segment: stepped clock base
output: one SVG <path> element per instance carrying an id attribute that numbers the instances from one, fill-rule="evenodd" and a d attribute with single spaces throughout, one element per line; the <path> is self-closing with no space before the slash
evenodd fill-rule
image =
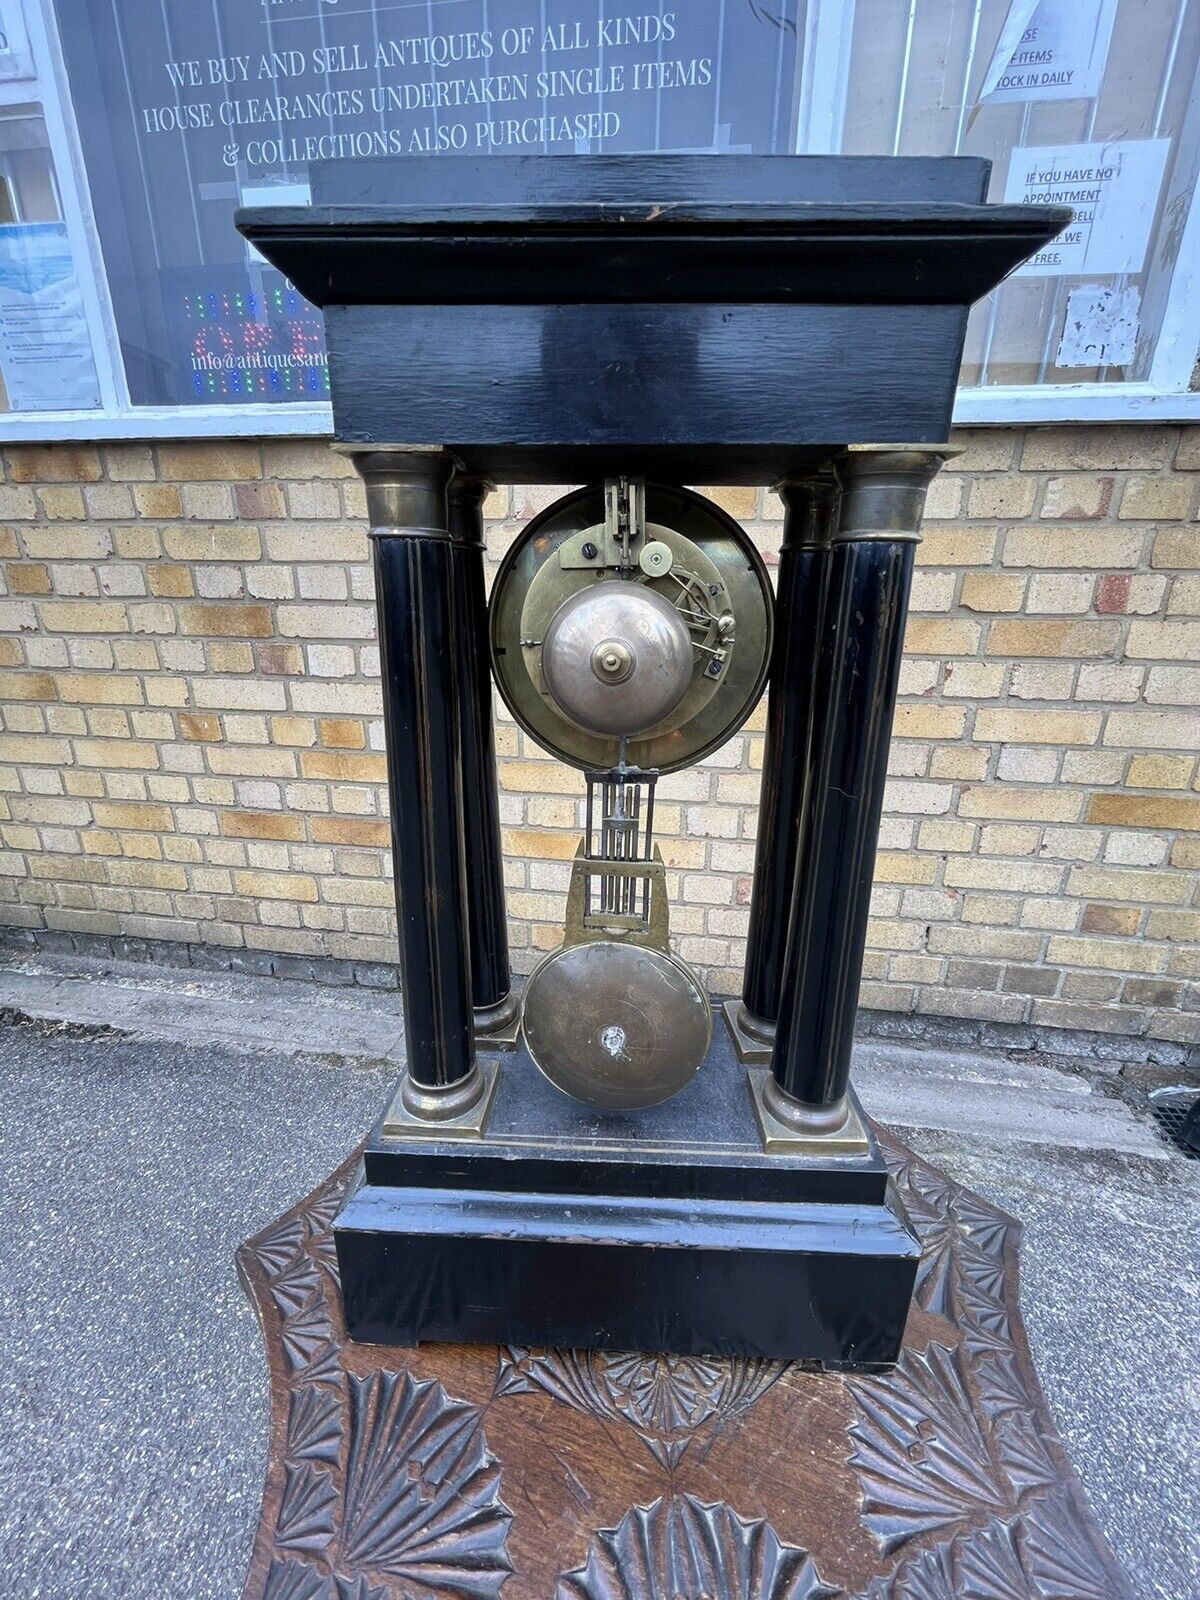
<path id="1" fill-rule="evenodd" d="M 540 1076 L 524 1048 L 503 1059 L 486 1127 L 477 1137 L 439 1139 L 434 1128 L 407 1135 L 393 1123 L 372 1137 L 365 1150 L 364 1179 L 339 1214 L 334 1228 L 348 1333 L 357 1341 L 412 1346 L 429 1341 L 567 1345 L 598 1350 L 645 1348 L 680 1354 L 799 1359 L 832 1367 L 875 1367 L 894 1362 L 902 1340 L 919 1253 L 874 1138 L 859 1121 L 857 1142 L 839 1138 L 765 1151 L 744 1068 L 735 1060 L 725 1029 L 715 1028 L 709 1056 L 688 1088 L 660 1107 L 634 1114 L 598 1112 L 559 1094 Z"/>

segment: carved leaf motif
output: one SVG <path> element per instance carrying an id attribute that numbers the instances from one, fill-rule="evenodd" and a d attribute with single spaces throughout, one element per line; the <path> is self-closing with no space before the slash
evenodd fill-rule
<path id="1" fill-rule="evenodd" d="M 916 1535 L 946 1527 L 975 1514 L 1005 1512 L 1012 1508 L 1011 1494 L 982 1430 L 956 1354 L 935 1342 L 922 1354 L 906 1348 L 893 1372 L 883 1379 L 851 1380 L 847 1384 L 859 1414 L 849 1433 L 855 1446 L 851 1459 L 863 1498 L 865 1523 L 885 1551 L 892 1551 Z"/>
<path id="2" fill-rule="evenodd" d="M 341 1408 L 337 1398 L 315 1387 L 305 1387 L 295 1390 L 290 1401 L 286 1440 L 286 1457 L 289 1462 L 308 1460 L 336 1463 L 341 1435 Z"/>
<path id="3" fill-rule="evenodd" d="M 963 1600 L 954 1584 L 951 1544 L 936 1547 L 902 1563 L 889 1576 L 874 1579 L 860 1600 Z"/>
<path id="4" fill-rule="evenodd" d="M 286 1270 L 299 1256 L 304 1238 L 304 1224 L 301 1218 L 291 1218 L 272 1227 L 250 1245 L 253 1254 L 268 1277 L 274 1277 Z"/>
<path id="5" fill-rule="evenodd" d="M 1004 1304 L 1004 1272 L 1003 1265 L 985 1256 L 977 1255 L 973 1249 L 963 1247 L 958 1254 L 958 1280 L 955 1294 L 960 1297 L 968 1287 L 992 1306 Z"/>
<path id="6" fill-rule="evenodd" d="M 823 1585 L 807 1550 L 783 1544 L 766 1521 L 744 1521 L 725 1504 L 706 1504 L 687 1495 L 630 1510 L 615 1529 L 599 1531 L 591 1540 L 585 1566 L 560 1576 L 555 1600 L 696 1600 L 706 1596 L 721 1600 L 838 1600 L 842 1592 Z"/>
<path id="7" fill-rule="evenodd" d="M 337 1493 L 331 1475 L 306 1464 L 285 1467 L 285 1485 L 277 1520 L 276 1543 L 286 1549 L 318 1551 L 328 1545 L 334 1533 L 334 1510 L 337 1500 Z"/>
<path id="8" fill-rule="evenodd" d="M 366 1579 L 360 1576 L 352 1581 L 334 1574 L 334 1592 L 335 1600 L 393 1600 L 387 1590 L 369 1585 Z"/>
<path id="9" fill-rule="evenodd" d="M 962 1537 L 957 1543 L 957 1566 L 960 1592 L 964 1600 L 1036 1600 L 1013 1540 L 1013 1525 L 997 1520 L 980 1532 Z"/>
<path id="10" fill-rule="evenodd" d="M 1005 1251 L 1016 1223 L 981 1199 L 962 1190 L 914 1156 L 898 1158 L 894 1149 L 885 1148 L 889 1169 L 923 1247 L 916 1283 L 916 1298 L 924 1309 L 946 1317 L 960 1328 L 965 1356 L 971 1361 L 984 1350 L 1009 1352 L 1012 1347 L 1011 1315 L 1005 1292 Z"/>
<path id="11" fill-rule="evenodd" d="M 759 1358 L 736 1358 L 725 1363 L 727 1376 L 722 1408 L 722 1416 L 739 1415 L 750 1407 L 788 1371 L 791 1363 Z"/>
<path id="12" fill-rule="evenodd" d="M 290 1560 L 282 1561 L 272 1560 L 263 1594 L 263 1600 L 332 1600 L 331 1587 L 328 1579 L 312 1568 L 301 1562 Z"/>
<path id="13" fill-rule="evenodd" d="M 307 1207 L 305 1213 L 311 1238 L 315 1240 L 330 1233 L 335 1219 L 351 1186 L 357 1184 L 361 1163 L 357 1163 L 355 1172 L 322 1188 Z"/>
<path id="14" fill-rule="evenodd" d="M 960 1189 L 953 1193 L 952 1208 L 963 1236 L 973 1250 L 999 1264 L 1003 1263 L 1007 1244 L 1014 1225 L 1005 1215 L 970 1193 Z"/>
<path id="15" fill-rule="evenodd" d="M 271 1285 L 272 1297 L 284 1318 L 293 1316 L 307 1306 L 320 1291 L 321 1286 L 318 1272 L 312 1262 L 305 1257 L 301 1257 L 277 1276 Z"/>
<path id="16" fill-rule="evenodd" d="M 328 1577 L 301 1562 L 289 1560 L 284 1562 L 272 1561 L 262 1600 L 392 1600 L 385 1590 L 369 1585 L 366 1579 L 361 1577 L 350 1579 L 339 1576 Z"/>
<path id="17" fill-rule="evenodd" d="M 1047 1447 L 1037 1417 L 1025 1412 L 1011 1412 L 995 1421 L 994 1433 L 999 1459 L 1018 1495 L 1052 1486 L 1060 1479 L 1059 1470 Z"/>
<path id="18" fill-rule="evenodd" d="M 539 1390 L 572 1407 L 605 1415 L 608 1411 L 603 1395 L 594 1382 L 590 1353 L 570 1350 L 534 1351 L 519 1347 L 500 1350 L 499 1364 L 494 1390 L 496 1397 Z"/>
<path id="19" fill-rule="evenodd" d="M 950 1186 L 940 1173 L 915 1157 L 909 1157 L 887 1162 L 893 1179 L 901 1194 L 923 1244 L 925 1230 L 932 1226 L 943 1224 L 949 1210 L 951 1195 Z"/>
<path id="20" fill-rule="evenodd" d="M 281 1333 L 281 1339 L 291 1368 L 294 1372 L 310 1365 L 332 1338 L 333 1329 L 327 1305 L 321 1297 L 310 1305 L 284 1321 Z"/>
<path id="21" fill-rule="evenodd" d="M 859 1600 L 1041 1600 L 1024 1569 L 1014 1538 L 1015 1523 L 994 1519 L 983 1529 L 970 1529 L 950 1541 L 902 1561 L 890 1575 L 874 1579 Z"/>
<path id="22" fill-rule="evenodd" d="M 728 1360 L 660 1355 L 590 1353 L 577 1351 L 512 1349 L 502 1353 L 494 1393 L 501 1395 L 541 1390 L 564 1403 L 606 1419 L 626 1421 L 661 1463 L 674 1467 L 699 1429 L 711 1422 L 742 1414 L 787 1370 L 787 1363 L 743 1358 Z"/>
<path id="23" fill-rule="evenodd" d="M 916 1297 L 925 1310 L 952 1319 L 957 1308 L 959 1291 L 968 1284 L 992 1300 L 1002 1296 L 1004 1251 L 1010 1225 L 1001 1214 L 950 1186 L 940 1175 L 912 1161 L 900 1168 L 896 1178 L 923 1248 L 916 1281 Z"/>
<path id="24" fill-rule="evenodd" d="M 667 1435 L 680 1431 L 692 1431 L 715 1414 L 727 1375 L 720 1360 L 689 1359 L 665 1355 L 641 1356 L 624 1354 L 601 1364 L 600 1377 L 614 1408 L 641 1430 L 654 1435 Z"/>
<path id="25" fill-rule="evenodd" d="M 1070 1498 L 1060 1493 L 1034 1503 L 1023 1520 L 1020 1533 L 1023 1561 L 1039 1600 L 1126 1600 L 1132 1593 L 1124 1576 L 1106 1560 Z"/>
<path id="26" fill-rule="evenodd" d="M 957 1298 L 958 1322 L 961 1333 L 960 1346 L 972 1363 L 986 1352 L 993 1352 L 1004 1358 L 1010 1357 L 1014 1349 L 1011 1317 L 1007 1305 L 1001 1300 L 972 1285 L 960 1283 Z"/>
<path id="27" fill-rule="evenodd" d="M 452 1595 L 458 1600 L 496 1596 L 511 1565 L 504 1548 L 511 1514 L 499 1499 L 499 1470 L 486 1445 L 477 1408 L 448 1396 L 437 1381 L 416 1382 L 408 1373 L 381 1372 L 349 1382 L 350 1446 L 347 1466 L 342 1551 L 346 1563 L 402 1577 L 413 1595 Z"/>
<path id="28" fill-rule="evenodd" d="M 923 1247 L 914 1285 L 914 1298 L 923 1309 L 949 1319 L 953 1313 L 952 1298 L 957 1265 L 952 1245 L 952 1235 L 949 1230 L 931 1241 L 927 1234 Z"/>
<path id="29" fill-rule="evenodd" d="M 334 1236 L 330 1230 L 313 1237 L 310 1241 L 308 1248 L 310 1256 L 331 1275 L 336 1286 L 340 1289 L 340 1274 Z"/>
<path id="30" fill-rule="evenodd" d="M 293 1374 L 293 1381 L 297 1384 L 327 1385 L 336 1388 L 342 1385 L 344 1374 L 338 1356 L 337 1349 L 331 1342 L 315 1350 L 308 1363 Z"/>
<path id="31" fill-rule="evenodd" d="M 998 1350 L 990 1348 L 975 1354 L 974 1375 L 979 1397 L 989 1413 L 997 1414 L 1015 1410 L 1031 1409 L 1033 1401 L 1012 1349 Z"/>

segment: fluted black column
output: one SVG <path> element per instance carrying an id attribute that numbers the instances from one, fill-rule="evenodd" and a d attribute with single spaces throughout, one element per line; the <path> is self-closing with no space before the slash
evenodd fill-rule
<path id="1" fill-rule="evenodd" d="M 927 486 L 948 451 L 851 450 L 837 463 L 842 492 L 816 670 L 815 697 L 823 711 L 813 739 L 772 1065 L 764 1100 L 773 1115 L 802 1133 L 835 1132 L 848 1120 L 846 1093 L 878 833 L 914 554 Z"/>
<path id="2" fill-rule="evenodd" d="M 491 1027 L 507 1023 L 516 1008 L 510 968 L 495 754 L 487 613 L 484 576 L 483 501 L 492 485 L 478 476 L 454 476 L 448 494 L 449 529 L 453 550 L 456 621 L 460 658 L 459 686 L 462 776 L 472 995 L 477 1035 L 485 1036 Z"/>
<path id="3" fill-rule="evenodd" d="M 744 982 L 738 1024 L 746 1034 L 769 1045 L 774 1034 L 783 980 L 787 932 L 802 822 L 802 804 L 813 725 L 821 710 L 815 696 L 815 671 L 838 491 L 832 475 L 785 481 L 778 489 L 786 510 L 779 565 L 764 760 Z"/>
<path id="4" fill-rule="evenodd" d="M 455 463 L 445 451 L 374 450 L 355 455 L 366 485 L 377 599 L 401 979 L 409 1066 L 402 1101 L 412 1115 L 439 1119 L 464 1113 L 479 1100 L 485 1087 L 474 1054 L 460 743 L 459 651 L 454 590 L 454 554 L 448 530 L 447 491 Z"/>

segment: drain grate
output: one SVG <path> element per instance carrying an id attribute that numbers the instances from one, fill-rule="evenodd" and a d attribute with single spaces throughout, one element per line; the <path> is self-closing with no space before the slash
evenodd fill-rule
<path id="1" fill-rule="evenodd" d="M 1183 1142 L 1182 1132 L 1186 1119 L 1200 1097 L 1194 1090 L 1170 1088 L 1156 1091 L 1149 1096 L 1150 1110 L 1164 1137 L 1184 1155 L 1193 1160 L 1200 1160 L 1200 1152 Z"/>

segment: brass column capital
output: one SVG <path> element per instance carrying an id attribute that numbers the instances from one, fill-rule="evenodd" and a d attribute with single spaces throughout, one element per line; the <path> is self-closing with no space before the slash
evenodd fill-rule
<path id="1" fill-rule="evenodd" d="M 438 445 L 335 445 L 337 452 L 350 456 L 366 487 L 369 534 L 378 537 L 449 538 L 446 495 L 452 478 L 460 464 L 455 456 Z"/>
<path id="2" fill-rule="evenodd" d="M 449 531 L 452 542 L 466 546 L 483 548 L 485 542 L 482 527 L 481 510 L 484 499 L 496 487 L 494 482 L 484 474 L 456 471 L 451 479 L 448 490 Z"/>
<path id="3" fill-rule="evenodd" d="M 835 542 L 842 543 L 876 540 L 891 542 L 918 542 L 927 487 L 945 462 L 960 451 L 947 444 L 927 447 L 902 445 L 852 446 L 836 459 L 834 468 L 842 497 Z"/>
<path id="4" fill-rule="evenodd" d="M 840 491 L 838 481 L 831 470 L 810 475 L 785 478 L 773 487 L 785 507 L 784 533 L 781 549 L 827 549 L 832 542 L 837 519 L 835 513 Z"/>

